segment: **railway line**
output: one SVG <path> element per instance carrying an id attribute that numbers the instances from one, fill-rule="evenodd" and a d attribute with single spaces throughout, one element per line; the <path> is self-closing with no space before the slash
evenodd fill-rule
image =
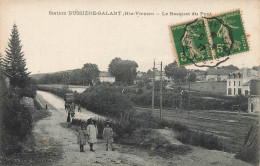
<path id="1" fill-rule="evenodd" d="M 217 136 L 222 143 L 227 145 L 236 151 L 243 145 L 245 137 L 249 130 L 252 125 L 259 121 L 259 116 L 255 114 L 242 113 L 240 114 L 236 112 L 218 111 L 213 110 L 193 111 L 188 112 L 183 110 L 182 113 L 177 113 L 172 110 L 162 110 L 162 119 L 170 121 L 174 121 L 182 124 L 187 126 L 191 131 L 197 131 Z M 148 113 L 152 110 L 149 108 L 135 107 L 137 113 Z M 160 109 L 154 109 L 153 114 L 154 117 L 160 117 Z"/>

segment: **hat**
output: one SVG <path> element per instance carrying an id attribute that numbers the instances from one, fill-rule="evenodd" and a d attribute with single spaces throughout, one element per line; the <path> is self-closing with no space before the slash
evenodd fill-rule
<path id="1" fill-rule="evenodd" d="M 111 123 L 113 123 L 109 120 L 107 120 L 105 124 L 105 125 L 109 124 L 111 127 Z"/>
<path id="2" fill-rule="evenodd" d="M 91 122 L 96 123 L 96 120 L 92 118 L 89 118 L 87 121 L 89 125 Z"/>

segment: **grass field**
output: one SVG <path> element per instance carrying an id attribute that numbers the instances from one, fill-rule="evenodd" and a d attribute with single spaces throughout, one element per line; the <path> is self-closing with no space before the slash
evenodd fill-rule
<path id="1" fill-rule="evenodd" d="M 191 83 L 190 89 L 192 90 L 190 91 L 198 91 L 202 92 L 213 93 L 223 95 L 227 94 L 226 93 L 226 82 L 219 82 L 214 81 L 210 82 L 201 82 Z M 184 88 L 182 89 L 187 89 L 188 91 L 189 87 L 189 84 L 184 84 L 186 85 L 180 85 L 180 87 Z"/>
<path id="2" fill-rule="evenodd" d="M 239 115 L 237 112 L 231 112 L 223 111 L 225 112 L 217 111 L 211 111 L 207 110 L 199 111 L 189 111 L 191 112 L 184 111 L 181 113 L 177 113 L 171 110 L 162 110 L 162 117 L 166 120 L 178 122 L 187 126 L 194 131 L 198 131 L 214 135 L 218 137 L 219 141 L 227 148 L 222 150 L 233 153 L 237 153 L 244 143 L 247 134 L 249 130 L 252 125 L 259 121 L 259 117 L 257 114 L 253 114 L 243 113 Z M 136 108 L 137 112 L 147 112 L 150 110 L 147 108 Z M 153 115 L 159 118 L 160 114 L 158 109 L 154 109 Z"/>

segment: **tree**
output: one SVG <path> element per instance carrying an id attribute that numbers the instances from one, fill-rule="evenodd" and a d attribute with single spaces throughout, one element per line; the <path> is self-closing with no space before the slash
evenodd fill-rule
<path id="1" fill-rule="evenodd" d="M 196 82 L 196 73 L 194 72 L 190 72 L 190 74 L 188 78 L 188 81 L 192 82 Z"/>
<path id="2" fill-rule="evenodd" d="M 28 82 L 29 80 L 29 76 L 28 78 L 29 73 L 27 71 L 26 64 L 24 56 L 24 54 L 22 51 L 22 47 L 21 42 L 19 38 L 19 35 L 18 30 L 16 25 L 14 23 L 11 35 L 10 34 L 11 38 L 9 39 L 8 48 L 6 48 L 6 56 L 4 60 L 4 67 L 5 73 L 10 79 L 10 85 L 14 87 L 24 88 Z"/>
<path id="3" fill-rule="evenodd" d="M 260 65 L 258 66 L 253 66 L 252 69 L 254 70 L 258 70 L 256 71 L 260 70 Z"/>
<path id="4" fill-rule="evenodd" d="M 92 86 L 96 81 L 97 83 L 100 72 L 97 65 L 95 64 L 88 63 L 84 64 L 84 65 L 82 69 L 82 76 L 84 80 L 84 84 L 90 85 Z"/>
<path id="5" fill-rule="evenodd" d="M 0 70 L 3 70 L 3 56 L 0 52 Z"/>
<path id="6" fill-rule="evenodd" d="M 117 82 L 121 82 L 129 84 L 133 84 L 134 80 L 135 79 L 137 75 L 137 71 L 138 65 L 135 61 L 125 60 L 120 59 L 122 58 L 114 58 L 109 65 L 109 71 L 112 76 L 115 76 L 115 81 Z"/>
<path id="7" fill-rule="evenodd" d="M 227 65 L 229 66 L 225 66 L 217 67 L 217 70 L 222 70 L 220 69 L 227 70 L 234 70 L 235 71 L 240 69 L 236 66 L 232 65 Z"/>
<path id="8" fill-rule="evenodd" d="M 186 77 L 188 73 L 187 69 L 184 67 L 178 67 L 177 62 L 175 61 L 172 63 L 171 63 L 166 66 L 165 67 L 165 73 L 168 78 L 172 77 L 174 80 L 175 84 L 177 84 L 177 85 L 182 83 L 186 81 Z"/>

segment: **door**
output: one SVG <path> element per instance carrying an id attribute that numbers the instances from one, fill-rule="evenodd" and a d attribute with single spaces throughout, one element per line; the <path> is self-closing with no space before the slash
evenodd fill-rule
<path id="1" fill-rule="evenodd" d="M 251 104 L 251 112 L 255 111 L 254 110 L 254 106 L 252 102 Z"/>

